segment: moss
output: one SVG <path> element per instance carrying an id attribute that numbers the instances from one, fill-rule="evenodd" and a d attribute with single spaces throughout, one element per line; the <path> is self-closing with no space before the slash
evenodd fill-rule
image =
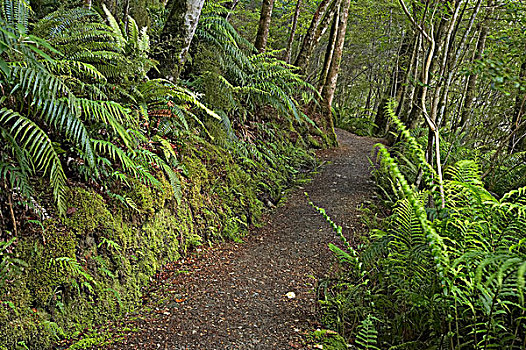
<path id="1" fill-rule="evenodd" d="M 249 226 L 259 223 L 266 199 L 279 200 L 283 189 L 290 185 L 299 168 L 312 161 L 312 157 L 286 140 L 287 136 L 270 130 L 259 131 L 270 143 L 256 143 L 251 151 L 257 152 L 250 158 L 232 148 L 218 146 L 197 138 L 186 140 L 180 157 L 188 172 L 181 182 L 182 199 L 177 203 L 171 186 L 161 173 L 155 174 L 161 183 L 159 188 L 148 187 L 136 180 L 131 180 L 128 187 L 115 189 L 120 195 L 131 198 L 136 204 L 137 211 L 120 203 L 107 200 L 93 189 L 72 186 L 67 197 L 68 215 L 61 219 L 46 220 L 44 234 L 40 237 L 31 236 L 21 237 L 16 249 L 19 258 L 28 263 L 28 268 L 4 290 L 0 290 L 0 300 L 9 302 L 0 305 L 0 337 L 9 349 L 16 349 L 17 343 L 22 342 L 30 348 L 47 349 L 60 338 L 69 337 L 104 321 L 114 319 L 136 307 L 142 289 L 163 264 L 178 259 L 194 246 L 221 240 L 238 240 L 247 233 Z"/>
<path id="2" fill-rule="evenodd" d="M 142 231 L 144 242 L 148 242 L 143 246 L 147 249 L 143 249 L 143 258 L 141 262 L 142 267 L 140 271 L 145 271 L 147 275 L 153 275 L 159 269 L 162 262 L 175 261 L 180 257 L 180 240 L 185 239 L 181 235 L 182 230 L 181 227 L 186 223 L 180 221 L 169 209 L 164 208 L 157 213 L 145 222 L 143 226 Z"/>
<path id="3" fill-rule="evenodd" d="M 31 292 L 32 299 L 30 304 L 39 309 L 44 309 L 54 304 L 57 290 L 67 288 L 70 280 L 70 273 L 61 267 L 61 263 L 56 259 L 63 258 L 67 258 L 76 259 L 76 241 L 73 232 L 61 225 L 56 220 L 48 220 L 44 222 L 44 232 L 42 240 L 36 240 L 32 238 L 25 238 L 21 239 L 18 248 L 21 259 L 29 265 L 25 280 L 26 286 Z"/>
<path id="4" fill-rule="evenodd" d="M 321 344 L 324 350 L 344 350 L 348 349 L 347 343 L 344 338 L 337 333 L 333 331 L 329 330 L 317 330 L 312 332 L 310 337 L 312 341 L 318 344 Z"/>
<path id="5" fill-rule="evenodd" d="M 111 335 L 107 335 L 103 334 L 105 335 L 96 335 L 84 338 L 80 340 L 68 348 L 70 350 L 91 349 L 90 348 L 106 345 L 105 344 L 110 336 Z"/>
<path id="6" fill-rule="evenodd" d="M 63 221 L 64 225 L 66 226 L 76 234 L 80 236 L 90 235 L 98 229 L 107 225 L 108 222 L 111 222 L 111 215 L 102 196 L 96 193 L 92 190 L 81 188 L 73 188 L 68 192 L 67 205 L 70 209 L 72 213 L 71 216 L 64 218 Z"/>
<path id="7" fill-rule="evenodd" d="M 185 197 L 188 198 L 198 231 L 204 232 L 204 240 L 225 239 L 232 239 L 244 233 L 250 224 L 256 223 L 260 218 L 263 205 L 257 198 L 258 191 L 250 175 L 236 163 L 231 154 L 220 148 L 207 143 L 199 143 L 189 148 L 187 156 L 184 161 L 188 170 L 190 182 Z"/>
<path id="8" fill-rule="evenodd" d="M 148 215 L 153 215 L 154 211 L 155 198 L 152 190 L 145 185 L 137 181 L 135 181 L 132 186 L 131 189 L 128 193 L 130 197 L 136 205 L 137 209 L 143 213 L 145 213 Z"/>
<path id="9" fill-rule="evenodd" d="M 310 135 L 307 137 L 307 141 L 311 147 L 315 148 L 320 149 L 324 148 L 324 140 L 320 137 Z"/>

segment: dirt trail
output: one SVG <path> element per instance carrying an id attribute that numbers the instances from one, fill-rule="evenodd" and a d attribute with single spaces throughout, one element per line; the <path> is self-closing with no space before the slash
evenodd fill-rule
<path id="1" fill-rule="evenodd" d="M 362 230 L 357 209 L 373 193 L 368 158 L 376 140 L 355 136 L 347 132 L 338 130 L 339 148 L 321 151 L 317 156 L 328 162 L 309 184 L 292 192 L 285 205 L 281 206 L 269 215 L 264 226 L 251 232 L 244 243 L 228 243 L 215 248 L 203 250 L 200 257 L 189 259 L 170 266 L 156 282 L 157 289 L 148 299 L 144 310 L 125 321 L 128 326 L 139 328 L 138 332 L 127 335 L 122 343 L 113 345 L 110 349 L 164 349 L 168 350 L 191 349 L 215 350 L 230 349 L 246 350 L 251 349 L 310 349 L 311 345 L 305 344 L 305 334 L 319 326 L 315 290 L 316 280 L 328 273 L 334 261 L 327 244 L 338 240 L 324 219 L 311 208 L 303 192 L 308 192 L 314 204 L 325 208 L 330 216 L 343 227 L 346 234 Z M 295 292 L 295 299 L 285 296 L 290 292 Z"/>

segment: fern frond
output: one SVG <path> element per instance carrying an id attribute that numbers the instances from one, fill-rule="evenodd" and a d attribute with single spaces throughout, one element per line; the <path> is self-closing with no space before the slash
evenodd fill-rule
<path id="1" fill-rule="evenodd" d="M 368 315 L 361 323 L 358 328 L 358 332 L 356 338 L 356 343 L 359 347 L 359 349 L 364 350 L 381 350 L 377 346 L 377 339 L 378 333 L 374 325 L 373 321 L 377 320 L 374 316 Z"/>
<path id="2" fill-rule="evenodd" d="M 175 172 L 173 168 L 157 155 L 147 150 L 137 150 L 136 153 L 137 158 L 141 160 L 143 164 L 147 163 L 152 164 L 161 168 L 168 177 L 169 180 L 177 200 L 180 201 L 181 197 L 181 185 L 179 175 Z"/>
<path id="3" fill-rule="evenodd" d="M 46 175 L 48 175 L 54 198 L 58 209 L 61 214 L 65 212 L 66 177 L 60 161 L 59 157 L 54 148 L 51 140 L 45 132 L 37 125 L 34 122 L 18 113 L 4 107 L 0 111 L 0 125 L 4 129 L 9 131 L 10 135 L 20 143 L 21 147 L 31 155 L 36 169 L 40 170 Z"/>
<path id="4" fill-rule="evenodd" d="M 102 7 L 105 14 L 109 23 L 110 27 L 115 35 L 118 41 L 118 43 L 120 47 L 124 47 L 125 43 L 125 39 L 120 27 L 116 20 L 112 14 L 103 3 Z"/>
<path id="5" fill-rule="evenodd" d="M 113 129 L 115 133 L 119 136 L 126 146 L 130 148 L 134 146 L 133 142 L 123 125 L 131 125 L 135 124 L 130 115 L 130 110 L 115 102 L 111 101 L 95 101 L 81 98 L 77 100 L 78 103 L 83 115 L 86 120 L 100 122 L 107 125 Z"/>
<path id="6" fill-rule="evenodd" d="M 77 7 L 70 9 L 61 9 L 53 12 L 47 15 L 36 23 L 33 29 L 33 33 L 42 37 L 54 38 L 70 30 L 71 28 L 76 26 L 80 23 L 84 23 L 87 21 L 101 20 L 101 19 L 97 12 L 83 7 Z"/>
<path id="7" fill-rule="evenodd" d="M 30 6 L 29 1 L 25 0 L 19 0 L 15 1 L 4 1 L 0 2 L 0 14 L 5 26 L 8 26 L 12 28 L 16 28 L 20 30 L 21 34 L 26 34 L 28 26 L 29 20 L 29 15 L 31 10 Z"/>
<path id="8" fill-rule="evenodd" d="M 145 159 L 143 151 L 139 154 L 135 152 L 129 155 L 124 151 L 110 142 L 102 140 L 93 140 L 94 149 L 99 153 L 108 155 L 113 160 L 119 162 L 125 172 L 131 175 L 145 185 L 153 186 L 162 190 L 162 183 L 152 175 L 148 169 L 150 165 L 143 165 L 140 161 Z"/>

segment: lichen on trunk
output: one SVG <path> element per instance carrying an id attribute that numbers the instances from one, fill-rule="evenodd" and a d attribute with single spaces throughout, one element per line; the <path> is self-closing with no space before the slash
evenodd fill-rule
<path id="1" fill-rule="evenodd" d="M 166 12 L 169 14 L 162 31 L 160 44 L 155 55 L 156 58 L 160 63 L 161 76 L 170 80 L 176 81 L 183 70 L 187 55 L 197 27 L 205 0 L 169 0 L 166 6 Z"/>

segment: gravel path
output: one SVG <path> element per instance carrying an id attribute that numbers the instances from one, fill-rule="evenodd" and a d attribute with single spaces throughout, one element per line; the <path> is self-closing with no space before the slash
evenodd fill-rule
<path id="1" fill-rule="evenodd" d="M 215 350 L 230 349 L 246 350 L 251 349 L 309 349 L 313 347 L 305 341 L 305 334 L 319 327 L 316 298 L 316 280 L 327 275 L 335 263 L 327 244 L 338 240 L 322 217 L 309 204 L 303 192 L 307 192 L 314 203 L 325 208 L 334 221 L 343 226 L 345 235 L 363 231 L 357 208 L 373 193 L 368 157 L 376 140 L 356 136 L 338 129 L 339 148 L 318 152 L 319 159 L 329 161 L 307 186 L 291 192 L 285 205 L 276 208 L 267 218 L 264 226 L 251 232 L 242 243 L 228 243 L 201 251 L 199 255 L 173 264 L 160 274 L 154 283 L 142 310 L 124 321 L 126 325 L 140 331 L 125 335 L 123 342 L 112 345 L 107 349 L 164 349 L 168 350 L 191 349 Z M 291 292 L 296 295 L 293 299 L 286 295 Z"/>

